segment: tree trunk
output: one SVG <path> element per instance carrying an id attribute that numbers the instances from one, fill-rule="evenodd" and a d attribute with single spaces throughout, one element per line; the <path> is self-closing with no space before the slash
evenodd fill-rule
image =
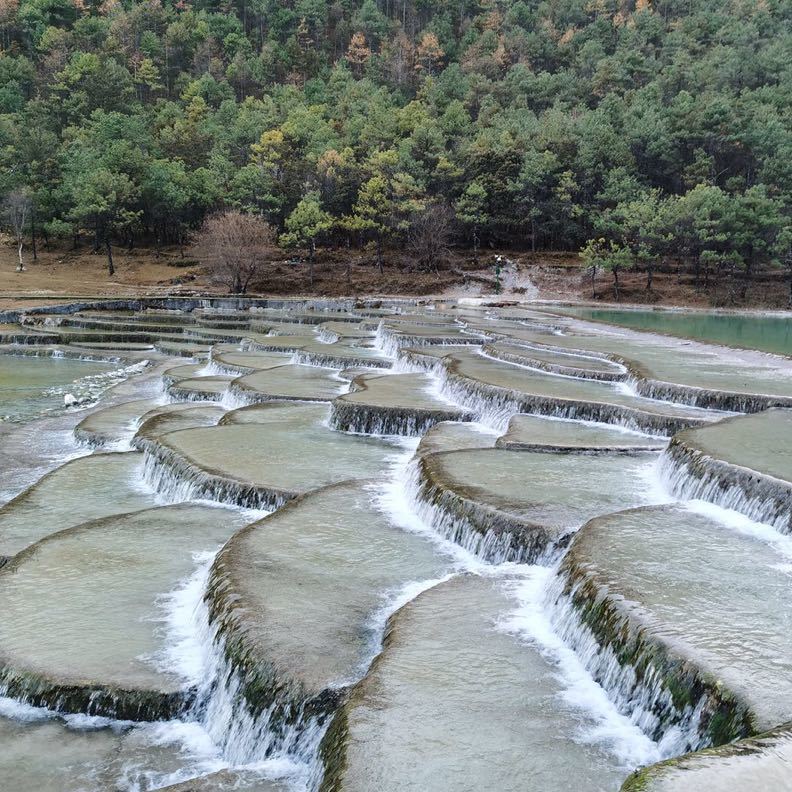
<path id="1" fill-rule="evenodd" d="M 592 265 L 591 270 L 591 281 L 592 295 L 592 299 L 596 299 L 596 267 Z"/>
<path id="2" fill-rule="evenodd" d="M 478 254 L 480 243 L 478 229 L 474 227 L 473 234 L 473 260 L 475 265 L 478 265 Z"/>
<path id="3" fill-rule="evenodd" d="M 314 274 L 315 252 L 315 240 L 313 237 L 310 241 L 309 270 L 309 281 L 312 289 L 314 285 Z"/>
<path id="4" fill-rule="evenodd" d="M 653 265 L 649 264 L 647 266 L 647 281 L 646 288 L 647 292 L 652 292 L 653 282 Z"/>
<path id="5" fill-rule="evenodd" d="M 788 306 L 792 311 L 792 263 L 789 268 L 789 302 Z"/>
<path id="6" fill-rule="evenodd" d="M 37 251 L 36 234 L 35 217 L 35 213 L 31 211 L 31 246 L 33 261 L 37 261 Z"/>
<path id="7" fill-rule="evenodd" d="M 753 273 L 753 262 L 752 253 L 747 257 L 743 282 L 741 289 L 740 298 L 744 301 L 747 296 L 748 285 L 752 279 Z"/>
<path id="8" fill-rule="evenodd" d="M 536 238 L 535 219 L 531 218 L 531 249 L 534 254 L 536 251 Z"/>
<path id="9" fill-rule="evenodd" d="M 111 245 L 109 237 L 105 237 L 105 245 L 108 261 L 108 272 L 110 277 L 114 276 L 115 272 L 112 255 Z"/>
<path id="10" fill-rule="evenodd" d="M 17 271 L 21 272 L 26 270 L 23 263 L 23 241 L 21 237 L 17 237 L 18 258 L 18 262 Z"/>
<path id="11" fill-rule="evenodd" d="M 619 290 L 618 271 L 618 267 L 613 268 L 614 286 L 614 290 L 616 302 L 620 300 Z"/>
<path id="12" fill-rule="evenodd" d="M 382 237 L 378 233 L 376 243 L 376 250 L 378 270 L 380 275 L 384 274 L 382 254 Z"/>

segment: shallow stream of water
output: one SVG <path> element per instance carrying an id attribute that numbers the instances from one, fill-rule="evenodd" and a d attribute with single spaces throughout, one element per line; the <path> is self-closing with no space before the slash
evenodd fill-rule
<path id="1" fill-rule="evenodd" d="M 277 302 L 266 306 L 202 302 L 192 310 L 27 315 L 25 325 L 0 327 L 0 676 L 0 786 L 8 790 L 143 792 L 195 780 L 173 790 L 296 792 L 569 789 L 674 789 L 665 768 L 640 770 L 691 749 L 729 745 L 792 720 L 788 675 L 792 509 L 792 360 L 643 333 L 528 307 Z M 647 313 L 647 328 L 772 352 L 791 352 L 783 320 Z M 751 754 L 750 771 L 776 779 L 783 734 L 698 763 L 697 752 L 683 762 L 700 774 L 742 773 L 741 756 Z M 595 316 L 580 309 L 575 316 L 623 322 L 622 312 Z"/>

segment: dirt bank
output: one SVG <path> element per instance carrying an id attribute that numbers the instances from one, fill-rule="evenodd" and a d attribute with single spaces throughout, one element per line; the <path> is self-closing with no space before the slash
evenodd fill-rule
<path id="1" fill-rule="evenodd" d="M 97 297 L 223 294 L 225 288 L 211 281 L 192 251 L 183 256 L 177 249 L 166 249 L 158 253 L 152 249 L 114 250 L 115 276 L 109 277 L 104 255 L 90 253 L 90 248 L 41 250 L 36 263 L 27 255 L 27 272 L 16 273 L 15 249 L 3 244 L 0 248 L 0 307 L 25 307 L 71 297 Z M 388 253 L 382 275 L 367 250 L 323 249 L 318 256 L 312 288 L 307 265 L 274 248 L 271 259 L 263 265 L 250 293 L 261 295 L 393 295 L 459 297 L 496 296 L 495 250 L 483 252 L 478 267 L 473 264 L 468 250 L 452 252 L 448 264 L 438 272 L 417 272 L 408 256 L 399 251 Z M 613 279 L 608 275 L 597 276 L 593 299 L 591 280 L 582 275 L 576 253 L 536 253 L 499 251 L 504 261 L 499 275 L 502 297 L 510 299 L 614 302 Z M 788 286 L 781 271 L 767 274 L 752 283 L 745 302 L 731 302 L 726 288 L 715 294 L 696 286 L 691 276 L 670 270 L 655 274 L 653 291 L 647 293 L 645 273 L 627 271 L 620 276 L 620 302 L 625 303 L 701 307 L 785 308 L 788 303 Z"/>

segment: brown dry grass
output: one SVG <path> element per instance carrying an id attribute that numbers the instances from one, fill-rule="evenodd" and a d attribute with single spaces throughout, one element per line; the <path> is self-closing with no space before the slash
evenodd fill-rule
<path id="1" fill-rule="evenodd" d="M 151 248 L 114 249 L 115 277 L 108 277 L 105 257 L 84 247 L 75 251 L 64 248 L 40 251 L 38 262 L 32 262 L 28 251 L 26 273 L 15 273 L 15 250 L 9 245 L 0 245 L 0 309 L 37 305 L 68 297 L 101 297 L 222 294 L 223 288 L 211 282 L 192 250 L 183 258 L 177 249 L 165 249 L 159 257 Z M 249 293 L 264 295 L 364 296 L 369 295 L 441 296 L 494 296 L 494 272 L 491 266 L 474 268 L 467 251 L 453 251 L 447 266 L 437 273 L 417 272 L 413 262 L 404 252 L 388 252 L 383 275 L 378 274 L 372 251 L 338 249 L 319 250 L 313 290 L 309 284 L 307 263 L 291 260 L 285 252 L 275 249 Z M 530 279 L 538 289 L 541 300 L 592 301 L 590 281 L 581 275 L 578 257 L 573 253 L 536 253 L 499 251 L 517 264 L 518 280 Z M 646 293 L 644 273 L 624 272 L 621 277 L 621 303 L 629 303 L 707 307 L 713 304 L 711 294 L 696 288 L 690 277 L 670 272 L 657 272 L 653 294 Z M 751 285 L 744 307 L 785 308 L 788 300 L 788 286 L 782 272 L 769 273 Z M 597 278 L 597 302 L 613 302 L 612 277 L 602 275 Z M 502 295 L 513 299 L 524 298 L 525 291 L 518 290 Z M 493 262 L 495 251 L 482 252 L 482 262 Z"/>

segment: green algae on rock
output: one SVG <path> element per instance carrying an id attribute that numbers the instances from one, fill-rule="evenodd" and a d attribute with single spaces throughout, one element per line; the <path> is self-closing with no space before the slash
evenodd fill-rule
<path id="1" fill-rule="evenodd" d="M 636 771 L 625 781 L 620 792 L 734 792 L 768 792 L 772 790 L 783 790 L 789 787 L 789 767 L 792 760 L 792 724 L 785 724 L 766 733 L 715 748 L 706 749 L 678 757 Z"/>
<path id="2" fill-rule="evenodd" d="M 442 535 L 486 559 L 497 563 L 504 561 L 534 562 L 563 545 L 578 526 L 597 514 L 617 508 L 628 502 L 634 505 L 648 502 L 646 477 L 656 455 L 648 453 L 627 457 L 550 453 L 521 452 L 498 449 L 466 449 L 425 455 L 416 459 L 412 492 L 419 514 Z"/>
<path id="3" fill-rule="evenodd" d="M 377 642 L 376 613 L 398 590 L 411 581 L 437 577 L 445 566 L 426 540 L 396 528 L 374 503 L 369 481 L 350 481 L 313 491 L 289 503 L 275 513 L 235 534 L 220 552 L 212 568 L 207 597 L 211 618 L 224 642 L 226 656 L 233 669 L 241 675 L 245 698 L 256 715 L 267 709 L 274 729 L 284 729 L 306 715 L 326 717 L 342 697 L 344 687 L 364 673 Z"/>
<path id="4" fill-rule="evenodd" d="M 792 715 L 792 674 L 784 673 L 792 656 L 792 615 L 787 607 L 791 586 L 782 555 L 771 545 L 747 532 L 751 526 L 731 526 L 729 514 L 675 504 L 635 509 L 593 519 L 577 533 L 561 565 L 554 605 L 558 631 L 585 656 L 590 672 L 608 690 L 618 690 L 623 701 L 631 701 L 644 730 L 656 739 L 675 726 L 684 734 L 683 750 L 721 744 L 789 720 Z"/>
<path id="5" fill-rule="evenodd" d="M 764 412 L 725 420 L 709 428 L 683 432 L 672 439 L 665 457 L 665 472 L 675 493 L 682 498 L 700 498 L 743 513 L 752 519 L 770 524 L 783 533 L 792 532 L 792 409 L 772 409 Z"/>
<path id="6" fill-rule="evenodd" d="M 527 789 L 560 792 L 571 789 L 614 790 L 623 774 L 616 761 L 593 746 L 582 744 L 572 737 L 580 725 L 573 708 L 561 702 L 559 681 L 554 666 L 532 647 L 499 630 L 494 624 L 514 605 L 498 580 L 461 576 L 431 588 L 401 608 L 389 620 L 383 649 L 368 674 L 352 691 L 335 716 L 320 749 L 326 770 L 321 792 L 428 792 L 497 790 L 501 792 L 522 792 Z"/>
<path id="7" fill-rule="evenodd" d="M 173 717 L 186 707 L 192 693 L 177 674 L 158 665 L 156 657 L 163 645 L 157 627 L 157 596 L 172 589 L 194 570 L 193 553 L 212 550 L 248 521 L 247 515 L 236 510 L 190 504 L 152 509 L 93 521 L 52 535 L 16 555 L 0 572 L 0 683 L 5 694 L 62 712 L 105 715 L 122 720 L 159 720 Z"/>

